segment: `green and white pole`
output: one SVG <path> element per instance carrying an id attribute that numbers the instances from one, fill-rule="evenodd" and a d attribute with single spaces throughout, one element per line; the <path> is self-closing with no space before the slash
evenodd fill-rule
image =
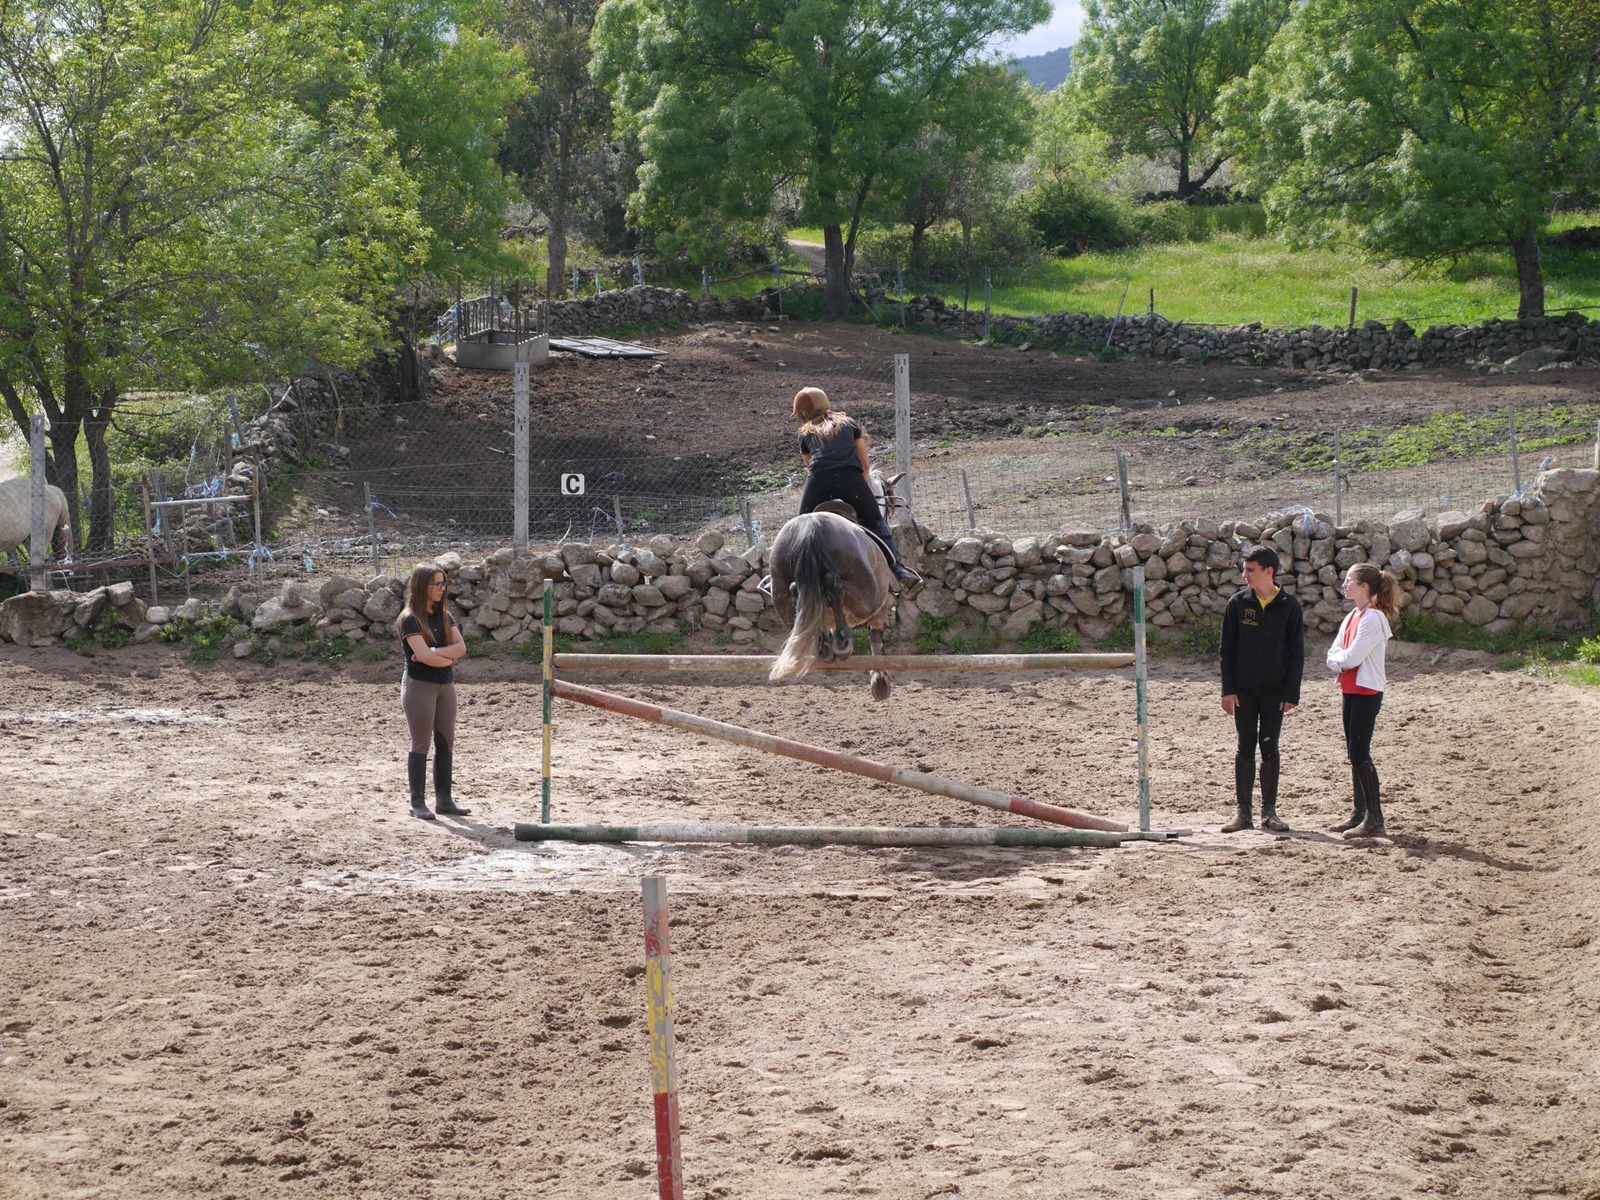
<path id="1" fill-rule="evenodd" d="M 553 662 L 554 598 L 552 581 L 547 579 L 544 583 L 543 596 L 542 710 L 543 722 L 541 801 L 541 823 L 548 824 L 551 819 L 551 768 L 553 733 L 552 716 L 553 694 Z"/>
<path id="2" fill-rule="evenodd" d="M 1139 808 L 1139 831 L 1150 832 L 1151 810 L 1148 756 L 1149 742 L 1147 686 L 1148 682 L 1145 601 L 1145 567 L 1141 564 L 1133 568 L 1133 622 L 1135 666 L 1137 732 L 1137 769 Z"/>
<path id="3" fill-rule="evenodd" d="M 528 842 L 706 844 L 819 847 L 830 846 L 952 848 L 983 847 L 1022 848 L 1112 848 L 1130 841 L 1164 841 L 1176 839 L 1189 831 L 1151 833 L 1058 829 L 930 826 L 914 827 L 755 826 L 723 823 L 660 822 L 625 825 L 570 825 L 515 823 L 515 840 Z"/>

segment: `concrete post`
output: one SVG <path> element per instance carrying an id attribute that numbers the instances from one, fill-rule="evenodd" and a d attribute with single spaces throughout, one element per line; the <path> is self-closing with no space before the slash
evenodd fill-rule
<path id="1" fill-rule="evenodd" d="M 897 496 L 903 497 L 906 508 L 910 510 L 913 501 L 910 387 L 908 354 L 897 354 L 894 359 L 895 391 L 895 470 L 903 476 L 896 489 Z"/>
<path id="2" fill-rule="evenodd" d="M 48 574 L 45 565 L 50 555 L 45 526 L 46 506 L 46 464 L 44 431 L 45 419 L 42 415 L 33 415 L 30 426 L 31 489 L 30 561 L 29 566 L 30 589 L 36 592 L 48 591 Z"/>

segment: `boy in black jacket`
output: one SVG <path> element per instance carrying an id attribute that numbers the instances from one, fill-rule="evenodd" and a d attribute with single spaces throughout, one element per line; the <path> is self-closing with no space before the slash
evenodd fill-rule
<path id="1" fill-rule="evenodd" d="M 1288 832 L 1288 825 L 1277 816 L 1276 807 L 1280 766 L 1279 737 L 1283 719 L 1299 705 L 1304 653 L 1303 614 L 1296 599 L 1276 587 L 1279 558 L 1271 548 L 1259 547 L 1246 555 L 1243 567 L 1244 588 L 1230 598 L 1223 618 L 1221 656 L 1222 710 L 1234 717 L 1238 741 L 1235 762 L 1237 813 L 1221 830 L 1227 833 L 1253 828 L 1252 803 L 1257 745 L 1261 756 L 1262 827 L 1272 832 Z"/>

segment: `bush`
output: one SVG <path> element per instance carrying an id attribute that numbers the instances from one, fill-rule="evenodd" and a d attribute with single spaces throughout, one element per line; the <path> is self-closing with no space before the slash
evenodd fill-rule
<path id="1" fill-rule="evenodd" d="M 985 269 L 1025 269 L 1038 263 L 1043 247 L 1023 211 L 1012 211 L 998 215 L 992 222 L 973 227 L 969 266 L 977 276 Z M 856 262 L 857 270 L 878 273 L 891 287 L 897 267 L 910 268 L 911 235 L 908 226 L 863 230 L 857 237 Z M 946 221 L 931 227 L 924 236 L 923 263 L 917 279 L 957 281 L 966 277 L 969 260 L 960 222 Z"/>
<path id="2" fill-rule="evenodd" d="M 1264 209 L 1256 204 L 1198 207 L 1175 201 L 1162 201 L 1139 205 L 1132 214 L 1139 242 L 1146 244 L 1162 244 L 1208 242 L 1221 235 L 1238 235 L 1255 238 L 1266 236 L 1267 223 Z"/>
<path id="3" fill-rule="evenodd" d="M 1137 218 L 1132 205 L 1111 195 L 1096 185 L 1071 175 L 1040 180 L 1023 198 L 1023 212 L 1045 246 L 1062 254 L 1070 255 L 1093 250 L 1111 250 L 1125 248 L 1140 240 Z"/>

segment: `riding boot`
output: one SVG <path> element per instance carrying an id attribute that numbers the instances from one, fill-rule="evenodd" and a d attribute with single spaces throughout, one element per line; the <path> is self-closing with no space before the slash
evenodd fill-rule
<path id="1" fill-rule="evenodd" d="M 1284 833 L 1289 831 L 1289 827 L 1276 813 L 1280 763 L 1277 759 L 1263 757 L 1260 772 L 1262 828 L 1275 833 Z"/>
<path id="2" fill-rule="evenodd" d="M 423 820 L 435 820 L 434 815 L 427 807 L 425 801 L 425 787 L 427 760 L 426 752 L 409 752 L 407 765 L 412 815 Z"/>
<path id="3" fill-rule="evenodd" d="M 1352 814 L 1342 822 L 1330 827 L 1330 831 L 1341 834 L 1362 824 L 1365 818 L 1367 809 L 1366 788 L 1362 767 L 1357 764 L 1352 764 L 1351 771 L 1354 798 Z"/>
<path id="4" fill-rule="evenodd" d="M 1369 761 L 1359 765 L 1359 769 L 1362 773 L 1367 803 L 1365 817 L 1359 825 L 1344 834 L 1346 839 L 1385 836 L 1386 828 L 1381 803 L 1379 781 L 1375 765 Z"/>
<path id="5" fill-rule="evenodd" d="M 452 780 L 453 752 L 450 746 L 436 735 L 435 742 L 434 769 L 435 809 L 439 815 L 462 816 L 470 814 L 471 809 L 458 806 L 452 801 Z"/>
<path id="6" fill-rule="evenodd" d="M 1241 755 L 1236 756 L 1235 772 L 1236 790 L 1236 814 L 1233 820 L 1222 827 L 1221 832 L 1231 833 L 1254 828 L 1252 801 L 1255 775 L 1255 761 L 1253 753 L 1248 757 Z"/>

